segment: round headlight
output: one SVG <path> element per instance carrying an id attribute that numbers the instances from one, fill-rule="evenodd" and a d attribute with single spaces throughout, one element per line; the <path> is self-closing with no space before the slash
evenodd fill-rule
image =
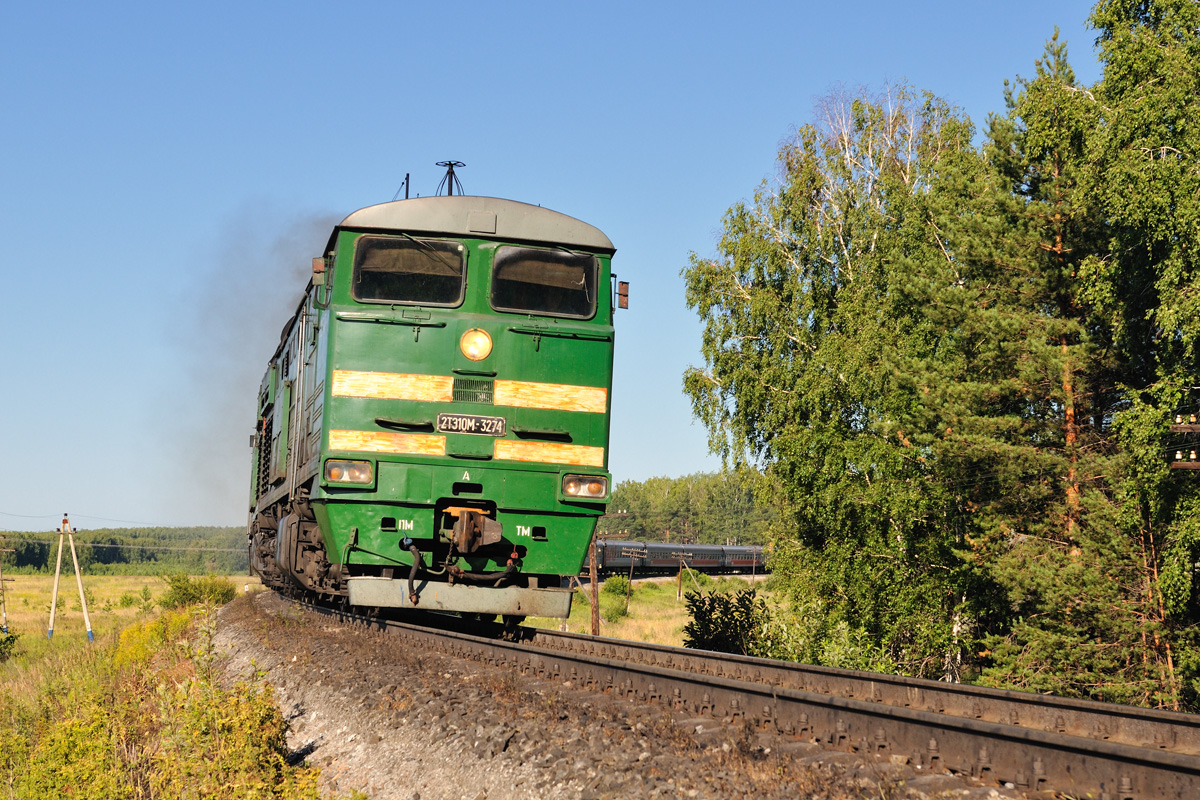
<path id="1" fill-rule="evenodd" d="M 603 499 L 608 493 L 608 480 L 604 477 L 576 475 L 568 475 L 563 478 L 562 488 L 563 494 L 573 497 Z"/>
<path id="2" fill-rule="evenodd" d="M 367 485 L 373 483 L 373 468 L 371 462 L 350 460 L 331 460 L 326 461 L 325 468 L 325 480 L 331 482 Z"/>
<path id="3" fill-rule="evenodd" d="M 460 342 L 460 349 L 467 358 L 473 361 L 479 361 L 487 358 L 492 349 L 492 340 L 486 331 L 477 328 L 469 330 L 462 335 Z"/>

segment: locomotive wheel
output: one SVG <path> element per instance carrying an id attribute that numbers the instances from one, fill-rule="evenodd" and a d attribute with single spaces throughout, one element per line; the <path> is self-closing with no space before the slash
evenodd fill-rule
<path id="1" fill-rule="evenodd" d="M 520 627 L 527 617 L 523 615 L 503 615 L 503 627 L 502 638 L 509 641 L 519 641 L 521 637 L 521 632 Z"/>

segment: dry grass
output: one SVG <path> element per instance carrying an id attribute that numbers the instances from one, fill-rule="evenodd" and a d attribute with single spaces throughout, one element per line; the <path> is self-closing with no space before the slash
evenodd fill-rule
<path id="1" fill-rule="evenodd" d="M 73 572 L 64 571 L 59 583 L 59 604 L 56 612 L 53 639 L 47 639 L 53 575 L 5 575 L 5 603 L 9 633 L 21 635 L 14 662 L 30 658 L 35 659 L 78 646 L 87 641 L 82 609 Z M 155 611 L 156 603 L 168 586 L 160 576 L 83 576 L 83 587 L 89 599 L 88 609 L 94 635 L 99 640 L 115 634 L 136 620 Z M 240 593 L 247 584 L 253 591 L 260 586 L 258 577 L 233 576 Z"/>

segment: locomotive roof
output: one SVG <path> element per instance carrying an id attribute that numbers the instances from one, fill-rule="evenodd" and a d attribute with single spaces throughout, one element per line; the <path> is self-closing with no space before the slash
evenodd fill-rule
<path id="1" fill-rule="evenodd" d="M 532 242 L 545 242 L 611 253 L 616 251 L 609 238 L 597 228 L 570 216 L 538 206 L 505 199 L 467 195 L 416 198 L 373 205 L 354 212 L 345 218 L 335 229 L 328 249 L 332 249 L 337 231 L 343 229 L 395 231 Z"/>

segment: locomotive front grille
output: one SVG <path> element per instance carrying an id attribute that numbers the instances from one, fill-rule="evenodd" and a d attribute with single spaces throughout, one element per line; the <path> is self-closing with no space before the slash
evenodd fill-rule
<path id="1" fill-rule="evenodd" d="M 453 383 L 453 401 L 458 402 L 465 402 L 493 405 L 494 381 L 490 380 L 468 379 L 455 377 Z"/>

